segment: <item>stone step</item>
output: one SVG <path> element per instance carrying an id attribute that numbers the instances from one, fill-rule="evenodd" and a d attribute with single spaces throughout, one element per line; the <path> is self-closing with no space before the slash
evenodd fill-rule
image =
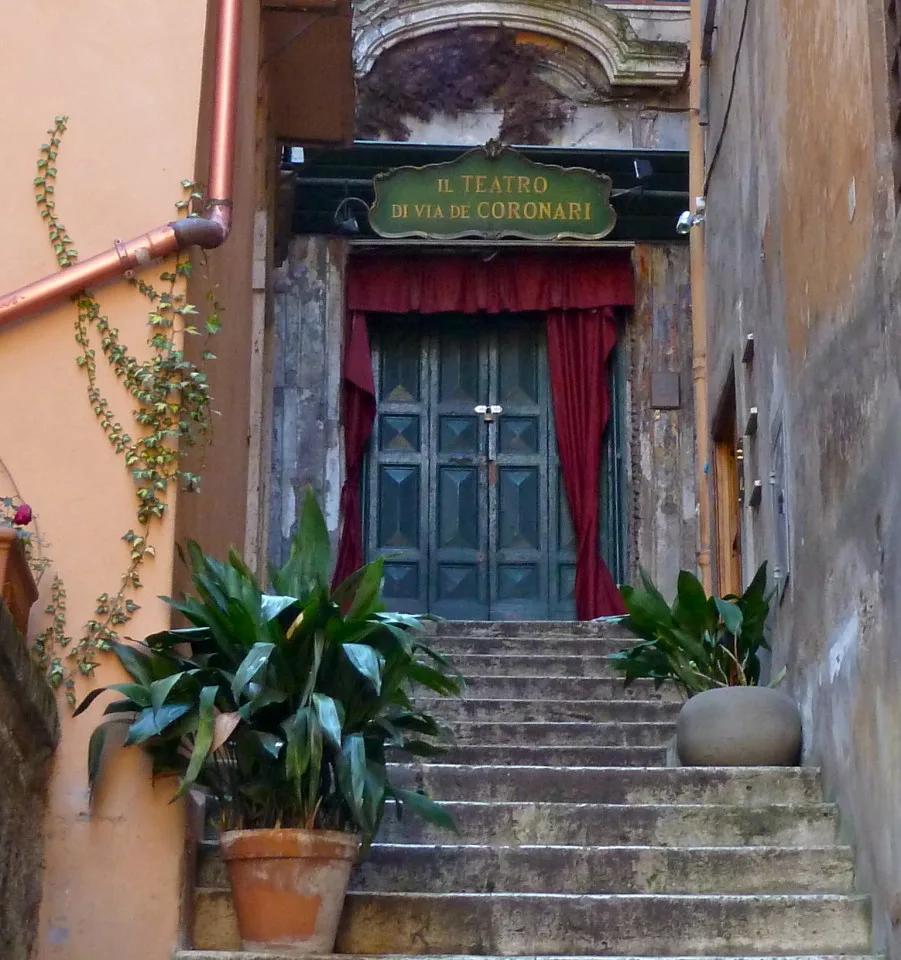
<path id="1" fill-rule="evenodd" d="M 446 724 L 454 735 L 457 745 L 487 745 L 498 744 L 532 746 L 554 745 L 629 746 L 664 746 L 674 735 L 675 723 L 630 722 L 612 723 L 566 722 L 499 722 L 495 723 L 485 722 L 453 721 Z"/>
<path id="2" fill-rule="evenodd" d="M 506 654 L 458 654 L 452 656 L 453 667 L 466 676 L 519 677 L 572 677 L 613 679 L 622 683 L 621 675 L 617 673 L 604 655 Z"/>
<path id="3" fill-rule="evenodd" d="M 480 764 L 516 766 L 545 765 L 560 766 L 649 767 L 666 765 L 667 746 L 552 745 L 466 744 L 454 746 L 439 758 L 443 764 Z"/>
<path id="4" fill-rule="evenodd" d="M 666 685 L 657 689 L 651 680 L 637 680 L 627 688 L 619 678 L 587 678 L 581 677 L 464 675 L 466 686 L 463 699 L 523 699 L 535 701 L 554 700 L 591 700 L 624 699 L 676 701 L 680 699 L 676 688 Z M 424 689 L 418 696 L 423 700 L 444 699 Z"/>
<path id="5" fill-rule="evenodd" d="M 693 848 L 622 846 L 531 846 L 374 844 L 365 860 L 355 868 L 350 888 L 372 892 L 576 893 L 589 894 L 630 893 L 754 894 L 801 893 L 852 893 L 854 876 L 851 852 L 847 847 L 788 848 L 772 847 Z M 230 887 L 224 862 L 208 847 L 200 862 L 198 884 L 209 889 Z"/>
<path id="6" fill-rule="evenodd" d="M 391 808 L 387 808 L 378 837 L 383 842 L 482 844 L 491 843 L 506 845 L 522 844 L 696 846 L 707 847 L 752 845 L 805 846 L 828 846 L 835 843 L 837 828 L 836 809 L 830 804 L 776 804 L 757 807 L 709 804 L 629 804 L 509 802 L 474 802 L 461 801 L 443 803 L 460 830 L 456 836 L 407 812 L 398 819 Z"/>
<path id="7" fill-rule="evenodd" d="M 485 655 L 608 656 L 634 644 L 635 638 L 613 636 L 555 637 L 535 637 L 526 635 L 514 637 L 460 635 L 435 637 L 429 642 L 432 647 L 451 657 L 463 655 Z"/>
<path id="8" fill-rule="evenodd" d="M 173 960 L 296 960 L 296 955 L 288 955 L 277 951 L 269 952 L 218 950 L 209 951 L 203 950 L 184 949 L 175 951 Z M 763 957 L 755 955 L 742 957 L 708 956 L 703 958 L 695 956 L 673 957 L 668 960 L 885 960 L 884 956 L 875 954 L 865 955 L 857 954 L 779 956 Z M 307 954 L 308 960 L 370 960 L 370 955 L 358 954 L 333 954 L 323 955 Z M 417 960 L 476 960 L 475 955 L 436 955 L 422 954 L 417 956 Z M 542 956 L 530 956 L 527 960 L 576 960 L 573 956 L 546 955 Z M 381 960 L 411 960 L 411 955 L 383 954 Z M 608 957 L 603 960 L 656 960 L 651 957 Z M 505 960 L 499 956 L 482 956 L 478 960 Z M 582 955 L 577 960 L 599 960 L 598 956 Z"/>
<path id="9" fill-rule="evenodd" d="M 865 953 L 871 949 L 869 908 L 865 897 L 826 895 L 767 896 L 490 894 L 366 893 L 352 891 L 347 896 L 336 948 L 342 953 L 464 953 L 520 956 L 538 953 L 613 955 L 627 953 L 666 956 L 687 953 Z"/>
<path id="10" fill-rule="evenodd" d="M 690 953 L 734 955 L 791 954 L 807 950 L 814 954 L 863 954 L 871 949 L 869 905 L 866 896 L 825 894 L 791 895 L 697 895 L 652 894 L 622 895 L 430 893 L 377 893 L 348 891 L 335 950 L 340 954 L 382 955 L 396 953 L 412 956 L 447 954 L 534 956 L 538 954 L 612 956 L 626 954 L 666 957 Z M 194 947 L 200 950 L 239 950 L 241 944 L 228 890 L 198 888 L 194 921 Z"/>
<path id="11" fill-rule="evenodd" d="M 607 638 L 628 635 L 618 620 L 592 622 L 580 621 L 439 621 L 434 624 L 434 636 L 439 637 L 528 637 L 537 639 L 558 638 L 602 637 Z"/>
<path id="12" fill-rule="evenodd" d="M 592 723 L 611 722 L 674 722 L 681 708 L 681 703 L 659 700 L 620 699 L 616 700 L 576 700 L 556 699 L 540 701 L 526 698 L 496 699 L 482 699 L 475 697 L 468 691 L 467 699 L 450 698 L 430 699 L 417 699 L 416 706 L 443 721 L 460 720 L 474 722 L 588 722 Z"/>
<path id="13" fill-rule="evenodd" d="M 524 766 L 517 767 L 438 764 L 389 764 L 390 776 L 396 785 L 413 789 L 423 787 L 432 798 L 443 800 L 570 802 L 631 804 L 652 803 L 733 803 L 746 806 L 758 806 L 777 803 L 815 803 L 821 800 L 821 779 L 818 769 L 781 767 L 765 768 L 659 768 Z"/>
<path id="14" fill-rule="evenodd" d="M 845 847 L 801 848 L 756 847 L 710 848 L 535 846 L 423 846 L 399 844 L 373 846 L 368 858 L 356 868 L 351 888 L 373 892 L 579 893 L 586 894 L 628 893 L 759 894 L 798 893 L 853 893 L 854 872 L 851 851 Z"/>

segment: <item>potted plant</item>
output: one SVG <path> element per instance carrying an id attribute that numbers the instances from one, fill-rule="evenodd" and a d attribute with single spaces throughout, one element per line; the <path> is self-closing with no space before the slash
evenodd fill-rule
<path id="1" fill-rule="evenodd" d="M 154 775 L 174 773 L 180 777 L 179 796 L 194 785 L 207 789 L 220 813 L 220 849 L 228 865 L 244 949 L 299 954 L 332 951 L 349 876 L 361 842 L 365 847 L 379 827 L 388 799 L 451 829 L 454 823 L 440 805 L 391 783 L 386 763 L 387 748 L 417 757 L 441 752 L 441 731 L 435 719 L 415 708 L 410 695 L 418 684 L 442 694 L 459 694 L 462 683 L 445 659 L 428 648 L 421 622 L 416 617 L 385 613 L 381 602 L 382 560 L 365 566 L 332 591 L 329 586 L 330 550 L 326 524 L 311 492 L 307 492 L 290 560 L 271 576 L 272 590 L 265 593 L 252 572 L 234 552 L 225 563 L 204 555 L 195 543 L 187 551 L 196 595 L 170 602 L 193 626 L 154 634 L 140 644 L 113 643 L 112 648 L 131 679 L 90 693 L 75 712 L 81 713 L 106 689 L 123 695 L 105 708 L 109 719 L 94 730 L 89 744 L 89 777 L 92 791 L 97 787 L 104 745 L 113 726 L 125 727 L 125 745 L 141 745 L 152 757 Z"/>
<path id="2" fill-rule="evenodd" d="M 30 564 L 29 550 L 31 535 L 24 529 L 32 522 L 33 516 L 31 507 L 16 497 L 1 497 L 0 502 L 0 597 L 9 609 L 17 628 L 22 634 L 26 634 L 30 610 L 39 595 Z"/>
<path id="3" fill-rule="evenodd" d="M 760 765 L 792 765 L 797 762 L 801 743 L 800 714 L 793 700 L 775 688 L 784 677 L 784 670 L 767 688 L 759 685 L 761 671 L 760 650 L 769 648 L 764 631 L 769 609 L 764 562 L 742 596 L 708 597 L 701 583 L 689 571 L 680 571 L 674 603 L 670 606 L 643 570 L 641 574 L 643 589 L 621 588 L 628 614 L 622 624 L 639 638 L 637 644 L 609 657 L 614 667 L 623 672 L 626 685 L 639 678 L 652 679 L 658 687 L 665 682 L 672 682 L 686 699 L 677 721 L 676 744 L 681 764 L 703 766 Z"/>

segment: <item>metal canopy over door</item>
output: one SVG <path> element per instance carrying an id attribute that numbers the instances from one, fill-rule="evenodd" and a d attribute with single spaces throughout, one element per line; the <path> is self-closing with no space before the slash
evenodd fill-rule
<path id="1" fill-rule="evenodd" d="M 559 477 L 548 383 L 544 318 L 538 315 L 506 315 L 502 317 L 387 317 L 371 324 L 378 409 L 368 474 L 367 556 L 386 556 L 385 598 L 394 609 L 430 613 L 454 619 L 572 619 L 575 545 Z"/>

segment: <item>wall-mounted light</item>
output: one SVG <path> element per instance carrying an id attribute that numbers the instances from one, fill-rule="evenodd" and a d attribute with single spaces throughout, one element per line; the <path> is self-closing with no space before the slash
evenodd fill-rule
<path id="1" fill-rule="evenodd" d="M 704 197 L 697 197 L 695 203 L 695 212 L 689 211 L 683 212 L 678 219 L 676 227 L 677 232 L 682 235 L 687 235 L 693 227 L 704 223 L 706 212 L 706 201 Z"/>
<path id="2" fill-rule="evenodd" d="M 368 215 L 370 208 L 366 202 L 360 198 L 351 196 L 343 199 L 338 206 L 334 215 L 334 223 L 340 233 L 346 235 L 357 235 L 360 231 L 360 227 L 358 219 L 348 207 L 353 203 L 360 204 L 367 215 Z"/>

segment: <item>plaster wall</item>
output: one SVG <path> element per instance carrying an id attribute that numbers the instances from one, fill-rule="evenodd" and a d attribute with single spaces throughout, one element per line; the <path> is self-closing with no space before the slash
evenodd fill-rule
<path id="1" fill-rule="evenodd" d="M 761 508 L 743 508 L 745 577 L 763 560 L 775 560 L 778 519 L 769 484 L 778 426 L 786 431 L 790 575 L 784 594 L 775 606 L 773 671 L 788 665 L 788 686 L 803 708 L 805 762 L 823 765 L 828 791 L 840 803 L 844 836 L 857 846 L 859 886 L 873 894 L 877 948 L 901 957 L 901 759 L 900 654 L 896 625 L 901 614 L 901 506 L 899 492 L 901 399 L 898 308 L 901 291 L 901 248 L 895 235 L 888 129 L 883 5 L 869 0 L 783 0 L 770 6 L 751 3 L 738 61 L 734 99 L 710 181 L 705 225 L 712 412 L 731 368 L 735 369 L 740 427 L 752 405 L 759 407 L 758 432 L 745 440 L 745 484 L 762 479 L 765 492 Z M 709 75 L 710 105 L 707 156 L 710 165 L 723 125 L 745 4 L 722 4 Z M 756 338 L 753 364 L 741 363 L 742 346 L 749 332 Z"/>
<path id="2" fill-rule="evenodd" d="M 52 16 L 40 0 L 20 0 L 0 13 L 0 32 L 7 40 L 0 63 L 4 127 L 0 145 L 0 289 L 11 290 L 57 269 L 35 206 L 31 187 L 38 150 L 56 114 L 71 116 L 58 161 L 57 208 L 83 257 L 108 249 L 114 237 L 130 238 L 172 218 L 181 180 L 194 171 L 207 4 L 168 0 L 144 4 L 105 0 L 53 5 Z M 45 828 L 45 879 L 35 956 L 40 960 L 89 960 L 140 955 L 141 960 L 168 959 L 175 942 L 183 814 L 179 805 L 170 805 L 171 783 L 151 784 L 143 756 L 129 751 L 114 759 L 94 811 L 89 808 L 86 775 L 86 744 L 101 709 L 74 721 L 63 706 L 61 743 L 53 769 Z M 128 558 L 121 536 L 136 524 L 133 481 L 99 427 L 87 399 L 85 376 L 75 363 L 74 307 L 66 305 L 0 332 L 0 456 L 23 497 L 34 506 L 56 571 L 67 584 L 69 622 L 74 631 L 90 617 L 100 592 L 116 590 Z M 168 624 L 167 608 L 155 598 L 172 590 L 174 503 L 168 520 L 153 536 L 157 556 L 143 569 L 142 607 L 127 631 L 138 637 Z M 138 350 L 146 335 L 146 301 L 121 282 L 102 291 L 101 301 L 126 343 Z M 104 370 L 103 383 L 124 423 L 130 420 L 131 404 Z M 120 673 L 106 656 L 95 680 L 106 684 L 120 679 Z M 47 601 L 48 575 L 32 623 L 32 633 L 43 625 L 41 611 Z"/>
<path id="3" fill-rule="evenodd" d="M 202 349 L 211 349 L 217 359 L 203 366 L 208 375 L 215 414 L 211 435 L 190 452 L 183 467 L 203 477 L 199 490 L 180 495 L 176 542 L 194 539 L 210 554 L 223 558 L 232 547 L 244 553 L 248 511 L 255 507 L 247 499 L 251 462 L 251 402 L 252 382 L 254 335 L 254 260 L 268 253 L 266 230 L 269 180 L 274 168 L 274 148 L 270 150 L 266 127 L 265 94 L 259 69 L 260 5 L 245 2 L 241 39 L 241 57 L 236 142 L 233 223 L 227 244 L 205 255 L 197 252 L 190 290 L 191 300 L 203 310 L 209 310 L 206 294 L 210 289 L 221 306 L 221 329 L 214 337 L 189 337 L 185 345 L 186 355 L 199 364 Z M 213 61 L 217 3 L 209 4 L 197 148 L 197 181 L 207 181 Z M 186 569 L 179 562 L 174 573 L 177 591 L 190 588 Z"/>

